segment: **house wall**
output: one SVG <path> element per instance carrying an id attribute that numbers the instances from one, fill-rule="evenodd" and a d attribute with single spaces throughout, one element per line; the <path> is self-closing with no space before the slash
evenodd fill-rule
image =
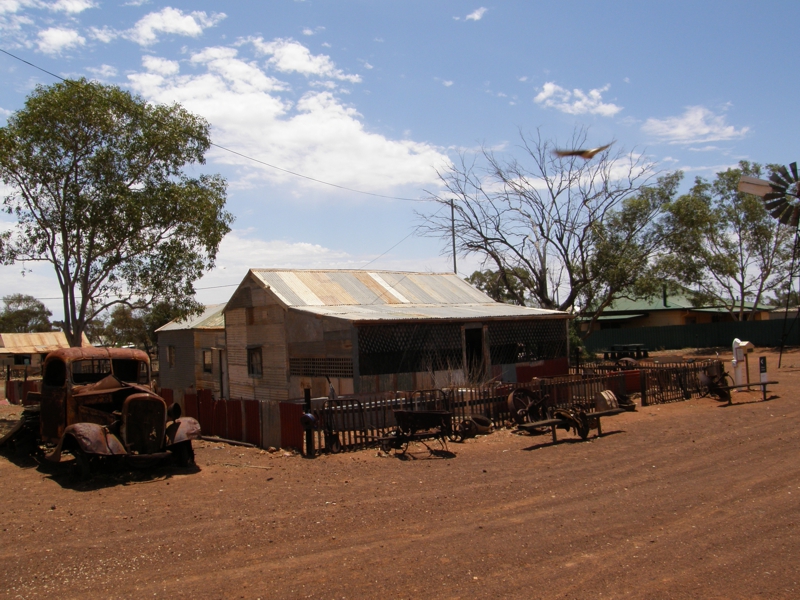
<path id="1" fill-rule="evenodd" d="M 325 362 L 331 383 L 337 395 L 354 394 L 354 380 L 352 376 L 353 362 L 353 338 L 355 330 L 349 322 L 336 319 L 325 318 L 295 310 L 288 310 L 286 322 L 286 335 L 290 368 L 289 385 L 289 398 L 302 398 L 305 388 L 310 388 L 312 397 L 323 397 L 328 395 L 329 387 L 327 378 L 323 375 L 315 375 L 310 368 L 310 358 Z"/>
<path id="2" fill-rule="evenodd" d="M 195 389 L 210 389 L 215 399 L 222 398 L 222 377 L 224 373 L 224 366 L 220 363 L 221 355 L 220 349 L 225 347 L 225 329 L 200 329 L 194 330 L 195 384 Z M 211 350 L 212 366 L 212 372 L 204 371 L 203 352 Z"/>
<path id="3" fill-rule="evenodd" d="M 225 310 L 226 340 L 231 398 L 238 398 L 277 401 L 288 399 L 288 359 L 286 343 L 286 311 L 272 296 L 248 278 L 230 300 Z M 262 373 L 260 377 L 249 375 L 247 361 L 248 349 L 261 348 L 262 356 Z"/>
<path id="4" fill-rule="evenodd" d="M 194 338 L 191 330 L 161 331 L 158 336 L 159 352 L 159 387 L 175 390 L 178 395 L 175 400 L 181 402 L 183 391 L 195 385 L 195 366 L 196 360 L 194 348 Z M 168 359 L 170 346 L 174 347 L 175 362 L 172 366 Z"/>

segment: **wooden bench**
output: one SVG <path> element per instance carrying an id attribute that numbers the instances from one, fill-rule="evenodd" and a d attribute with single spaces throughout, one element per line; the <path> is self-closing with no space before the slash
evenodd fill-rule
<path id="1" fill-rule="evenodd" d="M 769 381 L 765 382 L 752 382 L 748 384 L 744 384 L 729 386 L 721 386 L 717 389 L 727 390 L 729 392 L 736 389 L 748 389 L 751 387 L 761 387 L 762 393 L 762 400 L 766 402 L 767 386 L 770 385 L 777 385 L 779 381 Z M 732 396 L 730 393 L 727 405 L 732 405 Z"/>
<path id="2" fill-rule="evenodd" d="M 539 429 L 550 428 L 552 436 L 553 444 L 557 443 L 557 435 L 556 431 L 559 426 L 567 428 L 574 426 L 571 420 L 559 418 L 548 419 L 526 423 L 518 425 L 518 429 L 531 433 Z M 607 410 L 585 413 L 586 417 L 590 420 L 596 420 L 598 433 L 597 437 L 602 437 L 601 418 L 617 415 L 627 411 L 621 408 L 613 408 Z M 588 430 L 586 436 L 581 435 L 582 439 L 587 439 L 588 435 Z"/>

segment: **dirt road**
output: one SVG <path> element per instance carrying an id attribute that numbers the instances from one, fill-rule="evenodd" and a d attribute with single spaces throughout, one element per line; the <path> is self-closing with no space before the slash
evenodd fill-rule
<path id="1" fill-rule="evenodd" d="M 732 407 L 708 398 L 644 408 L 604 421 L 604 436 L 583 441 L 562 432 L 557 446 L 546 436 L 525 436 L 505 430 L 450 446 L 455 458 L 431 458 L 421 445 L 411 461 L 383 455 L 374 449 L 313 459 L 205 442 L 197 446 L 198 470 L 164 468 L 148 473 L 106 473 L 73 485 L 65 468 L 48 471 L 1 457 L 0 598 L 622 598 L 800 598 L 800 354 L 792 354 L 777 372 L 775 354 L 768 357 L 777 397 L 761 403 L 759 394 L 735 393 Z"/>

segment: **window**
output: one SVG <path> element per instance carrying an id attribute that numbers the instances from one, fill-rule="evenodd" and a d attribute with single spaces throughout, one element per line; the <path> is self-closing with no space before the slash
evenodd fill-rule
<path id="1" fill-rule="evenodd" d="M 168 346 L 167 349 L 168 366 L 171 368 L 175 366 L 175 347 L 173 346 Z"/>
<path id="2" fill-rule="evenodd" d="M 209 373 L 213 373 L 212 356 L 212 351 L 209 349 L 205 349 L 202 351 L 203 367 L 203 372 Z"/>
<path id="3" fill-rule="evenodd" d="M 248 375 L 251 377 L 262 377 L 262 351 L 261 346 L 257 348 L 252 348 L 247 350 Z"/>

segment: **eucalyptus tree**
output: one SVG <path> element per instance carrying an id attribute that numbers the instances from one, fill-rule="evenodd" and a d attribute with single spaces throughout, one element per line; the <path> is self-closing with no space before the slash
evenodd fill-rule
<path id="1" fill-rule="evenodd" d="M 19 111 L 12 114 L 0 132 L 0 177 L 12 191 L 2 200 L 5 211 L 16 219 L 16 227 L 0 237 L 0 257 L 6 263 L 40 261 L 52 263 L 63 295 L 64 329 L 71 344 L 78 346 L 87 323 L 119 304 L 141 309 L 164 299 L 187 314 L 199 308 L 194 298 L 193 282 L 214 265 L 217 250 L 233 219 L 226 209 L 226 182 L 220 175 L 187 175 L 186 166 L 204 163 L 204 155 L 210 146 L 209 123 L 178 105 L 154 105 L 117 87 L 79 79 L 36 88 Z"/>
<path id="2" fill-rule="evenodd" d="M 756 196 L 738 191 L 739 178 L 743 175 L 761 177 L 764 170 L 760 164 L 741 161 L 738 167 L 719 172 L 713 182 L 698 177 L 690 191 L 668 205 L 668 215 L 664 222 L 668 251 L 661 261 L 662 272 L 693 292 L 693 299 L 696 304 L 713 304 L 726 308 L 736 320 L 747 320 L 757 311 L 757 305 L 765 301 L 770 293 L 785 291 L 785 283 L 789 281 L 794 229 L 781 223 L 767 212 L 761 199 Z"/>
<path id="3" fill-rule="evenodd" d="M 460 161 L 439 174 L 443 191 L 430 194 L 431 199 L 446 209 L 423 217 L 423 234 L 441 237 L 447 245 L 454 226 L 457 254 L 478 256 L 485 268 L 498 275 L 506 290 L 516 301 L 544 308 L 565 310 L 580 314 L 593 314 L 633 287 L 635 280 L 649 272 L 649 261 L 661 243 L 657 226 L 664 205 L 676 192 L 679 173 L 654 180 L 654 165 L 640 154 L 604 149 L 588 158 L 556 152 L 556 144 L 537 133 L 529 137 L 521 133 L 520 158 L 502 158 L 485 148 L 474 157 L 460 156 Z M 573 148 L 586 147 L 587 131 L 576 129 L 567 145 Z"/>

